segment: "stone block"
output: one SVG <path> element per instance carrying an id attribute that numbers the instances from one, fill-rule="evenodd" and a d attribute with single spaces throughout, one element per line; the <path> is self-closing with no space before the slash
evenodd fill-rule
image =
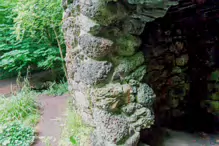
<path id="1" fill-rule="evenodd" d="M 134 36 L 130 35 L 126 35 L 124 34 L 125 36 L 120 37 L 116 39 L 116 51 L 118 55 L 123 56 L 130 56 L 134 55 L 141 44 L 141 40 L 138 38 Z"/>
<path id="2" fill-rule="evenodd" d="M 152 105 L 154 101 L 156 96 L 152 88 L 150 87 L 146 84 L 140 84 L 140 85 L 137 92 L 138 92 L 137 95 L 137 102 L 141 104 L 146 107 L 150 107 L 148 108 L 152 107 Z"/>
<path id="3" fill-rule="evenodd" d="M 106 111 L 95 108 L 93 111 L 93 116 L 95 123 L 97 127 L 96 128 L 97 135 L 101 136 L 102 139 L 104 139 L 104 141 L 107 141 L 113 144 L 118 144 L 122 142 L 129 134 L 129 127 L 126 118 L 121 115 L 114 115 Z"/>
<path id="4" fill-rule="evenodd" d="M 143 31 L 145 27 L 146 24 L 144 23 L 146 22 L 138 19 L 130 19 L 130 18 L 126 20 L 123 25 L 123 30 L 126 34 L 127 33 L 135 35 L 140 35 Z"/>
<path id="5" fill-rule="evenodd" d="M 89 85 L 96 85 L 102 83 L 104 83 L 107 79 L 113 67 L 112 63 L 105 61 L 97 61 L 89 59 L 83 61 L 83 60 L 78 64 L 77 71 L 74 76 L 75 81 L 80 82 L 82 82 Z"/>
<path id="6" fill-rule="evenodd" d="M 120 110 L 120 107 L 125 104 L 127 104 L 129 99 L 128 99 L 130 95 L 131 86 L 130 86 L 127 84 L 122 85 L 118 83 L 114 84 L 108 84 L 107 86 L 100 88 L 95 89 L 91 89 L 90 95 L 93 103 L 94 105 L 95 106 L 102 109 L 112 111 Z"/>
<path id="7" fill-rule="evenodd" d="M 98 37 L 93 36 L 91 35 L 85 34 L 79 37 L 79 44 L 81 49 L 80 50 L 89 57 L 94 58 L 102 58 L 104 57 L 112 51 L 113 42 L 110 40 Z"/>
<path id="8" fill-rule="evenodd" d="M 119 64 L 118 65 L 115 69 L 113 76 L 113 80 L 124 80 L 126 76 L 130 74 L 132 72 L 138 67 L 144 63 L 144 56 L 142 52 L 140 52 L 134 55 L 135 56 L 127 57 L 122 57 L 114 58 L 114 60 L 115 64 Z"/>

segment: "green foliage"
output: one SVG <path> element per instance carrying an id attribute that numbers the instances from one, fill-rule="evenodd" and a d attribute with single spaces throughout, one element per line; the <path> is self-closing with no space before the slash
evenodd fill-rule
<path id="1" fill-rule="evenodd" d="M 215 70 L 214 73 L 213 71 L 210 77 L 210 81 L 211 80 L 218 82 L 219 80 L 219 70 Z"/>
<path id="2" fill-rule="evenodd" d="M 3 124 L 8 123 L 16 121 L 20 121 L 28 125 L 34 125 L 37 123 L 40 116 L 38 103 L 36 102 L 36 98 L 37 94 L 35 92 L 31 91 L 28 85 L 25 85 L 20 92 L 15 95 L 14 95 L 9 98 L 0 97 L 0 125 L 5 125 Z"/>
<path id="3" fill-rule="evenodd" d="M 29 146 L 33 143 L 35 138 L 34 133 L 34 131 L 32 127 L 36 126 L 40 117 L 39 106 L 37 102 L 36 101 L 37 93 L 32 91 L 31 91 L 29 83 L 26 79 L 22 83 L 18 78 L 17 83 L 20 86 L 21 90 L 20 92 L 16 93 L 10 97 L 4 98 L 6 97 L 0 97 L 0 145 L 3 146 Z"/>
<path id="4" fill-rule="evenodd" d="M 18 40 L 22 40 L 25 36 L 26 35 L 34 40 L 36 40 L 38 44 L 44 44 L 32 53 L 36 54 L 35 55 L 35 57 L 39 57 L 41 58 L 37 60 L 41 60 L 36 64 L 40 67 L 47 68 L 45 69 L 51 68 L 55 68 L 57 63 L 59 63 L 59 64 L 63 61 L 61 57 L 59 55 L 58 41 L 62 42 L 61 43 L 61 46 L 64 48 L 63 36 L 61 30 L 60 25 L 61 27 L 62 16 L 63 10 L 61 6 L 62 0 L 19 0 L 16 7 L 12 10 L 17 14 L 17 16 L 14 20 L 15 24 L 13 28 Z M 55 31 L 58 35 L 59 34 L 56 39 Z"/>
<path id="5" fill-rule="evenodd" d="M 62 82 L 58 84 L 54 82 L 54 83 L 51 84 L 48 90 L 46 90 L 42 93 L 45 94 L 55 96 L 60 96 L 68 92 L 68 84 L 66 82 Z"/>
<path id="6" fill-rule="evenodd" d="M 24 34 L 25 33 L 29 33 L 30 37 L 36 38 L 40 41 L 44 41 L 45 40 L 51 42 L 56 41 L 55 39 L 55 35 L 53 29 L 53 28 L 57 28 L 56 29 L 60 26 L 62 18 L 62 13 L 63 11 L 61 6 L 62 0 L 19 0 L 15 9 L 13 9 L 17 16 L 14 20 L 15 20 L 15 32 L 17 35 L 18 39 L 22 38 Z M 38 35 L 40 34 L 41 36 Z"/>
<path id="7" fill-rule="evenodd" d="M 74 145 L 75 146 L 84 145 L 84 146 L 88 145 L 90 135 L 93 130 L 93 128 L 85 124 L 81 118 L 73 108 L 72 108 L 73 106 L 70 100 L 69 103 L 69 107 L 67 111 L 66 118 L 66 119 L 63 130 L 62 129 L 61 139 L 59 143 L 61 145 L 66 146 L 70 146 Z"/>
<path id="8" fill-rule="evenodd" d="M 34 130 L 30 127 L 26 127 L 25 125 L 18 123 L 11 123 L 11 124 L 4 126 L 2 132 L 0 132 L 0 145 L 5 146 L 29 146 L 33 143 L 35 138 L 34 134 Z"/>
<path id="9" fill-rule="evenodd" d="M 75 144 L 76 146 L 77 142 L 74 137 L 75 136 L 71 136 L 70 139 L 71 142 L 74 146 Z"/>
<path id="10" fill-rule="evenodd" d="M 65 48 L 63 37 L 61 29 L 62 15 L 63 11 L 61 5 L 62 0 L 18 0 L 6 1 L 0 0 L 0 38 L 0 74 L 2 69 L 11 72 L 25 72 L 29 66 L 33 71 L 37 67 L 42 70 L 58 68 L 62 68 L 62 63 L 64 62 L 63 57 L 60 56 L 60 53 L 65 53 L 65 50 L 61 48 Z"/>

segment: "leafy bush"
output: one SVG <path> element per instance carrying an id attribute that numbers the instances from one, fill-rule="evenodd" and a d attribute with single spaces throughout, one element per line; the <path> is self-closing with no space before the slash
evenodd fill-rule
<path id="1" fill-rule="evenodd" d="M 38 103 L 36 102 L 36 98 L 37 94 L 35 92 L 31 91 L 29 87 L 28 86 L 24 86 L 21 91 L 22 92 L 17 93 L 17 94 L 7 98 L 4 97 L 0 98 L 0 124 L 2 125 L 6 123 L 16 121 L 20 121 L 28 125 L 33 125 L 37 123 L 40 116 L 40 114 L 38 108 Z"/>
<path id="2" fill-rule="evenodd" d="M 40 70 L 39 69 L 43 70 L 59 68 L 65 69 L 64 60 L 65 48 L 64 41 L 61 29 L 61 25 L 63 9 L 62 10 L 61 4 L 62 0 L 10 0 L 11 1 L 0 0 L 0 73 L 2 69 L 14 73 L 22 71 L 24 74 L 28 67 L 32 67 L 30 71 Z"/>
<path id="3" fill-rule="evenodd" d="M 33 143 L 35 138 L 34 134 L 34 130 L 30 127 L 27 127 L 22 124 L 18 123 L 12 123 L 3 127 L 2 132 L 0 132 L 0 145 L 3 146 L 29 146 Z"/>

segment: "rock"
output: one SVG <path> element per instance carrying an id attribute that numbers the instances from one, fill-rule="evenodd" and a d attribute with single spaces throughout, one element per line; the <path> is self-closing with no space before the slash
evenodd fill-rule
<path id="1" fill-rule="evenodd" d="M 128 75 L 130 72 L 135 70 L 136 68 L 144 63 L 144 58 L 143 53 L 140 52 L 134 55 L 135 56 L 127 57 L 123 57 L 115 58 L 114 60 L 115 64 L 119 64 L 116 68 L 113 75 L 113 80 L 120 79 L 120 80 L 124 80 L 126 75 Z"/>
<path id="2" fill-rule="evenodd" d="M 134 130 L 140 132 L 141 129 L 150 128 L 154 123 L 154 116 L 151 111 L 150 109 L 144 107 L 136 110 L 135 111 L 129 118 L 128 116 L 128 121 L 132 123 L 130 124 L 133 129 L 136 129 Z"/>
<path id="3" fill-rule="evenodd" d="M 72 49 L 76 47 L 78 43 L 78 37 L 80 33 L 80 29 L 78 25 L 75 25 L 72 21 L 74 20 L 69 19 L 65 21 L 65 24 L 63 24 L 63 29 L 66 27 L 65 31 L 64 29 L 65 35 L 65 41 L 67 48 L 68 48 Z M 64 25 L 74 25 L 74 27 L 69 27 Z M 69 23 L 71 24 L 68 24 Z"/>
<path id="4" fill-rule="evenodd" d="M 139 1 L 135 0 L 121 1 L 107 0 L 109 1 L 99 0 L 63 0 L 63 6 L 65 10 L 63 22 L 63 30 L 65 38 L 67 50 L 66 61 L 67 66 L 69 87 L 70 93 L 74 96 L 73 101 L 78 112 L 86 123 L 95 127 L 91 140 L 93 146 L 116 146 L 120 145 L 129 146 L 137 146 L 141 129 L 150 128 L 154 121 L 154 117 L 151 106 L 155 97 L 152 89 L 146 84 L 140 83 L 146 73 L 145 59 L 143 53 L 138 50 L 142 42 L 138 36 L 143 32 L 146 23 L 166 14 L 166 9 L 169 5 L 168 1 L 164 3 L 160 0 L 150 1 L 152 0 L 143 0 Z"/>
<path id="5" fill-rule="evenodd" d="M 109 84 L 105 87 L 95 89 L 91 89 L 90 94 L 92 100 L 95 106 L 102 109 L 113 111 L 117 109 L 122 105 L 126 104 L 128 101 L 128 97 L 130 93 L 131 88 L 132 87 L 127 84 L 122 85 L 118 83 L 114 84 Z"/>
<path id="6" fill-rule="evenodd" d="M 85 33 L 89 33 L 95 31 L 99 32 L 98 31 L 98 29 L 99 29 L 101 28 L 100 24 L 97 23 L 93 20 L 82 14 L 81 14 L 77 16 L 75 22 L 76 23 L 78 24 L 81 30 L 87 32 Z"/>
<path id="7" fill-rule="evenodd" d="M 127 105 L 122 107 L 122 111 L 129 116 L 135 112 L 135 110 L 144 107 L 140 104 L 136 103 L 131 103 Z"/>
<path id="8" fill-rule="evenodd" d="M 74 94 L 75 94 L 75 98 L 74 98 L 76 102 L 77 105 L 82 107 L 85 108 L 89 108 L 89 104 L 88 97 L 84 94 L 78 91 L 75 91 Z"/>
<path id="9" fill-rule="evenodd" d="M 62 0 L 62 4 L 63 8 L 67 8 L 68 5 L 74 1 L 72 0 Z"/>
<path id="10" fill-rule="evenodd" d="M 96 85 L 100 83 L 102 83 L 107 80 L 109 74 L 112 69 L 112 64 L 110 62 L 104 61 L 97 61 L 89 59 L 90 60 L 81 61 L 77 69 L 77 71 L 74 76 L 75 81 L 81 82 L 80 81 L 85 83 L 89 85 Z"/>
<path id="11" fill-rule="evenodd" d="M 106 111 L 97 109 L 98 108 L 94 108 L 93 113 L 93 118 L 95 119 L 96 129 L 96 134 L 100 136 L 105 141 L 107 141 L 113 144 L 117 144 L 123 141 L 129 134 L 129 127 L 126 118 L 121 115 L 114 115 Z"/>
<path id="12" fill-rule="evenodd" d="M 140 146 L 150 146 L 144 143 L 141 142 L 137 145 Z"/>
<path id="13" fill-rule="evenodd" d="M 90 1 L 80 0 L 79 0 L 81 4 L 80 5 L 80 9 L 82 14 L 90 18 L 91 18 L 96 21 L 100 24 L 105 26 L 109 25 L 117 20 L 117 21 L 122 19 L 126 17 L 126 11 L 124 7 L 121 4 L 117 3 L 110 3 L 106 1 L 88 0 Z"/>
<path id="14" fill-rule="evenodd" d="M 119 54 L 117 55 L 124 56 L 130 56 L 134 55 L 136 51 L 139 47 L 141 44 L 141 40 L 138 38 L 131 35 L 126 35 L 128 36 L 123 36 L 118 38 L 117 40 L 116 38 L 116 45 L 117 43 L 116 52 Z"/>
<path id="15" fill-rule="evenodd" d="M 152 107 L 152 105 L 154 101 L 156 96 L 153 90 L 146 84 L 140 84 L 140 87 L 138 89 L 137 98 L 137 102 L 145 106 L 146 107 Z"/>
<path id="16" fill-rule="evenodd" d="M 146 73 L 146 65 L 142 65 L 144 66 L 141 66 L 132 73 L 130 73 L 132 74 L 126 77 L 125 78 L 126 81 L 133 80 L 135 80 L 141 82 Z"/>
<path id="17" fill-rule="evenodd" d="M 102 58 L 104 57 L 112 51 L 113 42 L 107 39 L 101 38 L 86 34 L 85 34 L 79 37 L 79 39 L 80 51 L 87 55 L 88 57 L 95 58 Z"/>
<path id="18" fill-rule="evenodd" d="M 128 3 L 133 4 L 155 4 L 163 2 L 162 0 L 152 0 L 154 1 L 150 0 L 128 0 Z"/>
<path id="19" fill-rule="evenodd" d="M 154 116 L 151 111 L 151 109 L 144 107 L 140 104 L 136 103 L 131 103 L 127 105 L 122 107 L 122 111 L 127 117 L 128 122 L 129 122 L 131 127 L 136 131 L 140 131 L 141 129 L 150 128 L 151 124 L 152 126 L 154 122 Z"/>
<path id="20" fill-rule="evenodd" d="M 128 138 L 129 139 L 125 141 L 127 142 L 125 142 L 124 146 L 137 146 L 138 142 L 140 138 L 140 133 L 139 132 L 135 132 L 132 136 Z"/>
<path id="21" fill-rule="evenodd" d="M 145 26 L 145 22 L 138 19 L 129 19 L 125 21 L 123 25 L 123 31 L 126 33 L 136 35 L 140 35 L 143 31 Z"/>

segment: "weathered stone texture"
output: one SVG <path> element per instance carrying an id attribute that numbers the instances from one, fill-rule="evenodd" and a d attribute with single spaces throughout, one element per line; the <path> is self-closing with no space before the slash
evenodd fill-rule
<path id="1" fill-rule="evenodd" d="M 146 84 L 141 84 L 138 89 L 137 98 L 137 102 L 141 104 L 146 107 L 152 107 L 152 105 L 154 101 L 156 96 L 153 90 Z"/>
<path id="2" fill-rule="evenodd" d="M 121 1 L 89 0 L 63 0 L 63 6 L 65 10 L 64 17 L 63 28 L 67 49 L 66 61 L 68 73 L 69 90 L 72 95 L 75 106 L 85 122 L 95 127 L 92 137 L 92 146 L 115 146 L 119 145 L 130 146 L 135 146 L 138 144 L 141 129 L 150 128 L 154 121 L 154 116 L 151 107 L 155 97 L 153 90 L 146 84 L 140 83 L 146 72 L 145 62 L 143 53 L 139 52 L 141 41 L 138 36 L 143 32 L 146 23 L 164 15 L 169 4 L 162 4 L 160 0 L 151 1 L 147 0 L 131 0 L 120 2 Z M 152 13 L 152 8 L 154 8 Z"/>
<path id="3" fill-rule="evenodd" d="M 111 111 L 120 110 L 120 107 L 125 104 L 127 104 L 129 99 L 128 99 L 130 95 L 131 86 L 127 84 L 122 85 L 118 83 L 114 84 L 108 84 L 106 87 L 94 89 L 91 89 L 90 96 L 93 102 L 94 106 L 98 107 L 98 108 Z"/>
<path id="4" fill-rule="evenodd" d="M 124 80 L 126 76 L 127 76 L 132 72 L 138 67 L 144 63 L 144 58 L 143 53 L 139 52 L 133 56 L 129 57 L 122 57 L 114 58 L 114 63 L 119 65 L 115 68 L 115 70 L 113 76 L 113 80 L 118 80 L 116 79 Z"/>
<path id="5" fill-rule="evenodd" d="M 129 135 L 129 130 L 128 121 L 121 115 L 112 115 L 114 114 L 107 112 L 109 111 L 101 110 L 100 110 L 96 108 L 93 110 L 94 112 L 93 116 L 95 120 L 95 124 L 97 125 L 96 131 L 100 134 L 102 138 L 110 142 L 111 143 L 116 143 L 120 142 Z"/>
<path id="6" fill-rule="evenodd" d="M 81 49 L 81 53 L 82 52 L 88 56 L 88 57 L 95 58 L 102 58 L 104 57 L 112 51 L 113 42 L 110 40 L 93 36 L 91 35 L 85 34 L 79 37 L 79 44 Z"/>
<path id="7" fill-rule="evenodd" d="M 110 62 L 104 61 L 97 61 L 89 59 L 89 60 L 82 61 L 79 65 L 78 69 L 77 67 L 77 72 L 76 72 L 74 77 L 75 81 L 80 82 L 80 81 L 89 85 L 95 85 L 102 82 L 106 81 L 108 75 L 112 69 L 112 64 Z"/>

